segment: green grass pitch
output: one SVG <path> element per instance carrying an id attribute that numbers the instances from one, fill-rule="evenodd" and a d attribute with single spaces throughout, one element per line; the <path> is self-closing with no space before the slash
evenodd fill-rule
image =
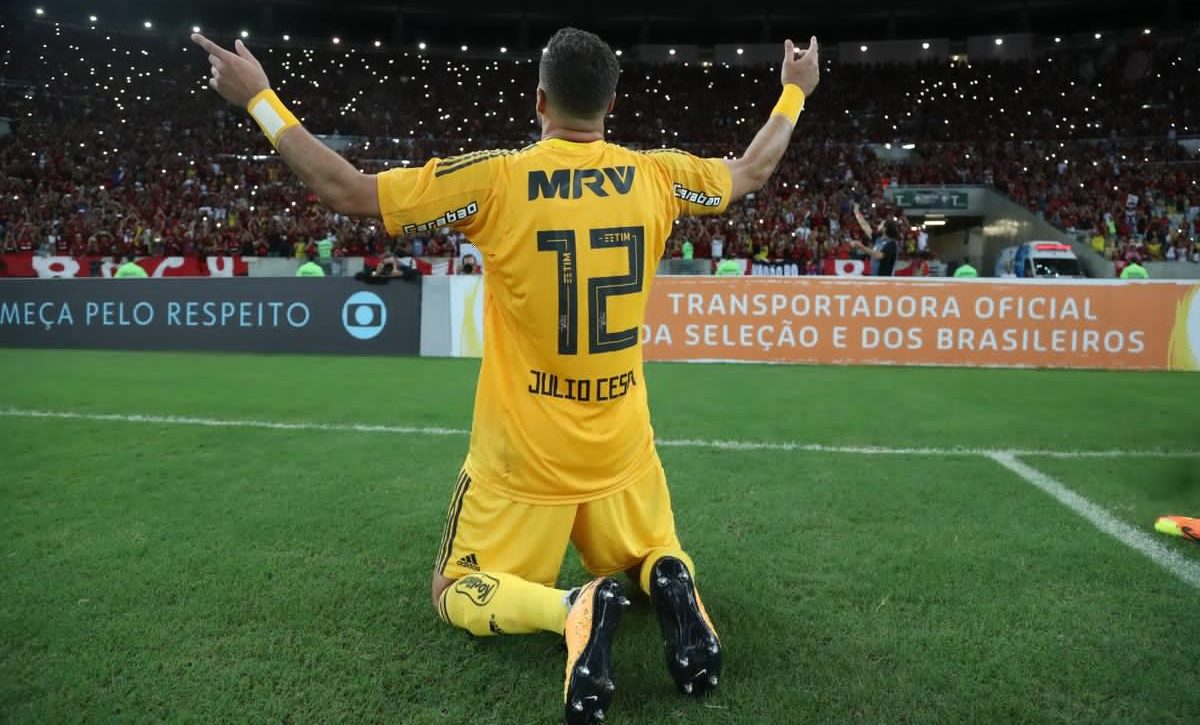
<path id="1" fill-rule="evenodd" d="M 475 640 L 438 622 L 429 602 L 429 573 L 466 436 L 27 417 L 26 411 L 185 417 L 219 420 L 467 428 L 477 365 L 474 361 L 3 350 L 0 361 L 0 722 L 552 723 L 561 719 L 562 650 L 552 635 Z M 722 689 L 708 700 L 684 700 L 671 688 L 648 603 L 636 601 L 619 634 L 613 723 L 974 722 L 1194 722 L 1200 715 L 1200 592 L 984 455 L 918 455 L 672 446 L 663 448 L 682 540 L 698 562 L 698 579 L 727 651 Z M 1200 448 L 1200 376 L 1184 374 L 652 364 L 646 371 L 659 438 L 892 447 L 1197 452 Z M 1186 567 L 1200 567 L 1200 547 L 1153 533 L 1154 516 L 1171 513 L 1200 516 L 1200 456 L 1026 457 L 1021 459 L 1167 547 Z M 586 576 L 570 553 L 559 582 L 570 586 Z"/>

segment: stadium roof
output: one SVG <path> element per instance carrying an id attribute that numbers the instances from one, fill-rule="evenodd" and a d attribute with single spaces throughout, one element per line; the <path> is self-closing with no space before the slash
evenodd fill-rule
<path id="1" fill-rule="evenodd" d="M 443 0 L 410 0 L 402 3 L 379 0 L 261 0 L 250 4 L 242 0 L 195 0 L 171 3 L 154 0 L 27 0 L 26 12 L 42 6 L 48 19 L 82 22 L 93 13 L 103 22 L 130 24 L 152 19 L 157 28 L 185 28 L 195 25 L 222 31 L 246 28 L 252 35 L 285 33 L 315 37 L 336 34 L 350 41 L 400 43 L 423 40 L 433 44 L 485 43 L 534 48 L 559 26 L 574 25 L 596 31 L 616 46 L 667 42 L 703 44 L 777 41 L 789 35 L 799 39 L 815 32 L 828 43 L 843 40 L 933 37 L 961 38 L 970 35 L 1022 32 L 1061 34 L 1126 28 L 1132 23 L 1186 33 L 1200 17 L 1200 4 L 1183 0 L 1162 0 L 1139 5 L 1136 19 L 1129 16 L 1129 3 L 1080 0 L 974 0 L 967 2 L 932 0 L 843 0 L 836 3 L 759 0 L 712 1 L 648 0 L 520 0 L 508 3 Z"/>

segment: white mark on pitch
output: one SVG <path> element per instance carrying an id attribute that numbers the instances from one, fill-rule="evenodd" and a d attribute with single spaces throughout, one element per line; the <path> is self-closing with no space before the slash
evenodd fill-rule
<path id="1" fill-rule="evenodd" d="M 987 456 L 1034 486 L 1048 494 L 1092 524 L 1096 528 L 1142 554 L 1161 567 L 1186 583 L 1200 590 L 1200 563 L 1191 560 L 1168 548 L 1145 533 L 1118 519 L 1102 507 L 1076 493 L 1054 478 L 1024 463 L 1010 452 L 993 452 Z"/>
<path id="2" fill-rule="evenodd" d="M 334 431 L 351 432 L 418 434 L 441 436 L 459 436 L 469 434 L 468 430 L 452 428 L 382 425 L 359 423 L 338 423 L 284 422 L 237 419 L 217 419 L 181 416 L 138 414 L 111 414 L 64 411 L 49 411 L 14 409 L 2 409 L 0 416 L 34 418 L 50 418 L 110 422 L 149 423 L 224 428 L 256 428 L 274 430 Z"/>
<path id="3" fill-rule="evenodd" d="M 1162 458 L 1200 458 L 1200 450 L 1054 450 L 956 447 L 888 447 L 868 445 L 840 445 L 786 441 L 699 439 L 684 439 L 655 439 L 656 446 L 663 448 L 685 448 L 742 451 L 784 451 L 830 453 L 926 456 L 990 456 L 1001 453 L 1012 456 L 1043 456 L 1057 458 L 1113 458 L 1129 456 L 1142 456 Z M 0 410 L 0 417 L 68 419 L 90 421 L 186 425 L 219 428 L 254 428 L 270 430 L 294 430 L 340 432 L 391 433 L 438 436 L 467 436 L 471 431 L 458 428 L 355 423 L 285 422 L 244 419 L 220 419 L 186 416 L 143 414 L 117 414 L 8 408 Z"/>

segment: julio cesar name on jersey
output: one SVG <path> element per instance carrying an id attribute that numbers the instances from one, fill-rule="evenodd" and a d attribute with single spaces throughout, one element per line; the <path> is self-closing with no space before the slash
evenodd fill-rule
<path id="1" fill-rule="evenodd" d="M 551 372 L 530 369 L 531 380 L 528 389 L 529 393 L 548 397 L 581 402 L 602 402 L 616 400 L 627 395 L 630 389 L 638 385 L 635 372 L 631 370 L 616 376 L 607 376 L 591 379 L 578 379 L 563 377 Z"/>
<path id="2" fill-rule="evenodd" d="M 632 189 L 635 173 L 634 165 L 599 169 L 558 169 L 549 174 L 541 170 L 530 171 L 528 181 L 528 197 L 530 201 L 546 198 L 578 199 L 583 196 L 585 190 L 598 197 L 609 197 L 608 186 L 618 195 L 625 195 Z M 559 399 L 582 402 L 601 402 L 619 399 L 627 395 L 630 389 L 638 385 L 636 374 L 632 369 L 618 375 L 586 379 L 572 378 L 541 370 L 531 369 L 528 393 Z"/>

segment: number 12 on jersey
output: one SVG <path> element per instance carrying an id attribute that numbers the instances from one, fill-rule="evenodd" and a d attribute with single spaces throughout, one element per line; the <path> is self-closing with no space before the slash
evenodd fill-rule
<path id="1" fill-rule="evenodd" d="M 621 275 L 594 277 L 587 279 L 588 353 L 593 354 L 617 351 L 637 345 L 639 332 L 637 327 L 616 331 L 607 330 L 607 300 L 613 296 L 641 293 L 645 282 L 644 227 L 629 227 L 598 228 L 589 230 L 591 249 L 623 248 L 627 251 L 629 272 Z M 558 276 L 558 351 L 562 356 L 578 354 L 578 278 L 575 230 L 538 231 L 537 237 L 538 251 L 556 252 Z"/>

